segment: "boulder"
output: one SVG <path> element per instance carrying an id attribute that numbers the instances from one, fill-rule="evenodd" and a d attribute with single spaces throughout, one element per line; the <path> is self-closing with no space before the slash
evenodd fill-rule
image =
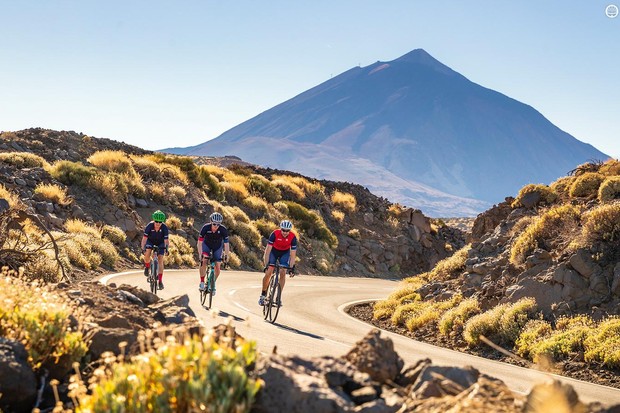
<path id="1" fill-rule="evenodd" d="M 12 411 L 18 412 L 23 411 L 30 411 L 34 406 L 37 393 L 37 385 L 36 376 L 27 361 L 28 355 L 23 344 L 4 337 L 0 337 L 0 394 L 0 410 L 9 412 Z"/>
<path id="2" fill-rule="evenodd" d="M 379 329 L 373 329 L 348 352 L 343 358 L 355 366 L 361 371 L 369 374 L 372 379 L 380 383 L 384 383 L 395 380 L 404 365 L 403 361 L 394 349 L 393 342 L 388 338 L 381 338 Z"/>

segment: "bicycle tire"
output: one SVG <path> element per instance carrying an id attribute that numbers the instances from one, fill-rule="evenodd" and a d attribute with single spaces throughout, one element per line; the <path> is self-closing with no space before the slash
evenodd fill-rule
<path id="1" fill-rule="evenodd" d="M 270 316 L 270 321 L 272 324 L 275 323 L 281 307 L 280 303 L 281 295 L 281 287 L 279 283 L 274 286 L 274 300 L 276 301 L 272 301 L 271 305 Z"/>
<path id="2" fill-rule="evenodd" d="M 264 319 L 272 323 L 273 324 L 279 312 L 279 306 L 277 300 L 279 299 L 280 295 L 279 272 L 280 268 L 277 262 L 275 267 L 270 280 L 263 310 Z M 275 315 L 274 312 L 274 307 L 275 309 Z"/>
<path id="3" fill-rule="evenodd" d="M 208 278 L 208 286 L 207 290 L 209 299 L 208 298 L 209 303 L 208 306 L 209 310 L 212 306 L 213 296 L 213 290 L 215 287 L 215 276 L 213 267 L 211 267 Z"/>
<path id="4" fill-rule="evenodd" d="M 151 273 L 149 278 L 151 291 L 153 294 L 157 295 L 158 285 L 157 280 L 158 282 L 158 262 L 156 254 L 153 259 L 152 257 L 151 264 Z"/>

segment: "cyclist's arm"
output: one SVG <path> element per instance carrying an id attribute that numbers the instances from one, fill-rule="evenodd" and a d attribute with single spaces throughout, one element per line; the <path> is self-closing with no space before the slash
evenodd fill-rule
<path id="1" fill-rule="evenodd" d="M 272 245 L 270 244 L 268 244 L 265 249 L 264 258 L 263 256 L 264 265 L 267 266 L 269 262 L 269 256 L 272 249 Z"/>
<path id="2" fill-rule="evenodd" d="M 164 224 L 161 225 L 165 228 L 163 229 L 164 241 L 165 247 L 168 248 L 169 246 L 169 232 L 168 227 Z"/>
<path id="3" fill-rule="evenodd" d="M 292 268 L 295 264 L 296 254 L 296 250 L 291 250 L 289 264 L 289 268 Z"/>
<path id="4" fill-rule="evenodd" d="M 144 250 L 145 248 L 146 242 L 148 238 L 146 235 L 144 235 L 141 242 L 141 250 Z"/>
<path id="5" fill-rule="evenodd" d="M 201 237 L 200 236 L 197 242 L 197 249 L 199 257 L 199 260 L 201 256 L 202 258 L 202 250 L 203 238 Z"/>

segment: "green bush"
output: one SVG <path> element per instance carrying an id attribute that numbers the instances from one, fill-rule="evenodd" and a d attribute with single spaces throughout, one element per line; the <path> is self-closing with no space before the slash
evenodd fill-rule
<path id="1" fill-rule="evenodd" d="M 598 194 L 598 198 L 601 203 L 609 202 L 613 200 L 620 199 L 620 176 L 612 176 L 605 179 L 599 188 Z"/>
<path id="2" fill-rule="evenodd" d="M 521 188 L 516 198 L 511 205 L 514 208 L 523 206 L 521 200 L 522 202 L 523 197 L 530 193 L 537 192 L 540 194 L 540 198 L 537 204 L 538 205 L 542 204 L 546 205 L 550 205 L 558 199 L 558 195 L 553 189 L 546 185 L 538 184 L 529 184 Z"/>
<path id="3" fill-rule="evenodd" d="M 43 158 L 35 154 L 27 152 L 9 152 L 7 153 L 0 153 L 0 161 L 20 168 L 32 168 L 36 167 L 49 168 L 49 163 Z"/>
<path id="4" fill-rule="evenodd" d="M 464 300 L 458 304 L 458 306 L 448 310 L 443 314 L 438 323 L 439 331 L 442 335 L 446 336 L 455 331 L 462 329 L 467 320 L 480 312 L 480 307 L 477 299 L 472 297 Z"/>
<path id="5" fill-rule="evenodd" d="M 551 335 L 552 331 L 551 324 L 546 321 L 533 319 L 535 320 L 529 320 L 524 327 L 519 336 L 515 341 L 515 350 L 517 354 L 528 359 L 530 356 L 530 351 L 535 343 L 542 340 Z"/>
<path id="6" fill-rule="evenodd" d="M 516 265 L 522 264 L 528 256 L 538 247 L 545 247 L 544 242 L 552 240 L 560 234 L 566 234 L 567 238 L 572 236 L 572 231 L 575 231 L 580 221 L 580 210 L 576 207 L 569 204 L 566 204 L 554 207 L 545 212 L 541 217 L 533 220 L 517 238 L 511 247 L 510 262 Z"/>
<path id="7" fill-rule="evenodd" d="M 594 198 L 598 195 L 598 191 L 601 184 L 604 181 L 605 177 L 599 173 L 593 172 L 587 172 L 577 177 L 571 186 L 569 192 L 570 197 L 581 197 Z"/>
<path id="8" fill-rule="evenodd" d="M 278 201 L 282 198 L 282 194 L 279 188 L 266 178 L 259 175 L 253 174 L 248 177 L 246 182 L 246 186 L 251 193 L 257 196 L 264 198 L 267 202 L 272 203 Z"/>
<path id="9" fill-rule="evenodd" d="M 337 248 L 338 241 L 336 237 L 326 225 L 321 216 L 315 212 L 309 210 L 303 206 L 292 201 L 282 201 L 287 207 L 290 217 L 294 220 L 296 225 L 310 237 L 325 241 L 333 248 Z"/>
<path id="10" fill-rule="evenodd" d="M 251 378 L 247 371 L 255 363 L 256 355 L 255 344 L 251 342 L 243 342 L 234 346 L 224 343 L 215 342 L 212 336 L 199 337 L 195 336 L 182 338 L 180 342 L 170 335 L 165 342 L 146 352 L 131 358 L 126 362 L 115 360 L 99 368 L 92 377 L 96 378 L 90 386 L 91 394 L 75 394 L 85 390 L 79 388 L 70 395 L 80 400 L 76 412 L 193 412 L 202 411 L 225 412 L 249 412 L 262 381 Z"/>
<path id="11" fill-rule="evenodd" d="M 33 369 L 38 370 L 43 364 L 56 363 L 62 357 L 68 358 L 69 362 L 79 361 L 87 352 L 87 341 L 83 333 L 81 322 L 84 318 L 84 312 L 78 312 L 66 298 L 50 286 L 29 281 L 12 275 L 4 268 L 0 273 L 0 336 L 20 342 L 24 345 L 28 354 L 28 362 Z M 78 320 L 77 326 L 72 324 L 75 316 Z"/>
<path id="12" fill-rule="evenodd" d="M 584 357 L 585 361 L 591 363 L 601 363 L 605 366 L 612 369 L 616 369 L 620 368 L 620 318 L 615 317 L 604 320 L 600 323 L 584 341 L 585 350 Z"/>
<path id="13" fill-rule="evenodd" d="M 95 176 L 97 172 L 96 168 L 83 165 L 82 163 L 63 160 L 54 163 L 50 168 L 49 173 L 53 177 L 66 185 L 73 185 L 75 184 L 84 187 L 89 186 L 91 178 Z"/>

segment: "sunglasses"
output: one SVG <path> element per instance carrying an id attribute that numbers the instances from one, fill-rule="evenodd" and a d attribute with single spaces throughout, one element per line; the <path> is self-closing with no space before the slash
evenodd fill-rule
<path id="1" fill-rule="evenodd" d="M 281 232 L 286 233 L 290 232 L 290 230 L 281 229 Z"/>
<path id="2" fill-rule="evenodd" d="M 221 224 L 217 223 L 211 223 L 211 225 L 215 226 L 219 226 Z"/>
<path id="3" fill-rule="evenodd" d="M 153 221 L 156 223 L 161 224 L 164 222 L 162 221 Z"/>

